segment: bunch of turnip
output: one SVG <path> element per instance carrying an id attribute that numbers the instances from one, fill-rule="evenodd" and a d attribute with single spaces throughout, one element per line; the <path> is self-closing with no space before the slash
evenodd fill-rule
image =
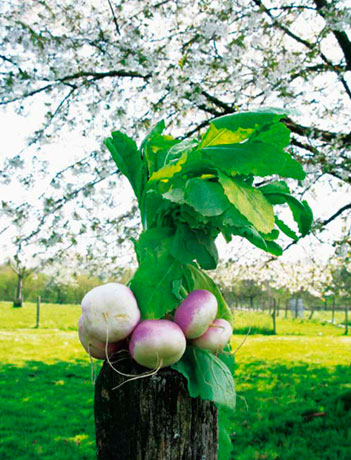
<path id="1" fill-rule="evenodd" d="M 218 311 L 218 306 L 216 297 L 210 292 L 206 290 L 194 290 L 189 294 L 176 310 L 174 320 L 182 329 L 187 339 L 190 339 L 192 345 L 215 353 L 221 352 L 228 343 L 232 335 L 232 328 L 229 322 L 224 319 L 215 319 Z"/>
<path id="2" fill-rule="evenodd" d="M 216 353 L 222 351 L 229 341 L 232 334 L 231 324 L 223 319 L 216 319 L 218 308 L 216 297 L 210 292 L 206 290 L 195 290 L 190 293 L 175 311 L 173 321 L 168 319 L 147 319 L 140 322 L 140 312 L 135 298 L 132 291 L 127 287 L 118 283 L 111 283 L 92 289 L 82 300 L 82 315 L 79 320 L 79 325 L 78 329 L 80 341 L 87 352 L 93 357 L 99 359 L 109 358 L 115 352 L 128 346 L 130 355 L 138 364 L 151 369 L 157 369 L 174 364 L 181 359 L 185 351 L 187 342 L 194 346 Z"/>

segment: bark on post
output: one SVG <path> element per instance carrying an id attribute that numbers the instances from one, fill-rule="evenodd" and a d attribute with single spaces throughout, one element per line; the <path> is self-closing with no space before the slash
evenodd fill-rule
<path id="1" fill-rule="evenodd" d="M 41 298 L 39 295 L 37 298 L 36 316 L 36 326 L 34 327 L 39 328 L 40 324 L 40 308 Z"/>
<path id="2" fill-rule="evenodd" d="M 218 428 L 217 410 L 214 403 L 196 398 L 191 398 L 188 392 L 186 380 L 182 375 L 170 368 L 161 369 L 156 375 L 128 382 L 116 390 L 112 389 L 128 379 L 118 374 L 105 362 L 96 381 L 95 392 L 95 412 L 97 455 L 98 460 L 217 460 Z M 116 364 L 121 372 L 140 375 L 145 369 L 129 359 Z"/>

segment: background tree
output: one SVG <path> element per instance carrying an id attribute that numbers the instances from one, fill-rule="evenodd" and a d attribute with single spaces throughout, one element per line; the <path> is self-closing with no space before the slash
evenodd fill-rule
<path id="1" fill-rule="evenodd" d="M 283 105 L 300 110 L 301 114 L 294 114 L 285 120 L 292 133 L 293 153 L 308 166 L 309 175 L 302 188 L 312 191 L 316 184 L 330 181 L 333 186 L 350 183 L 350 133 L 349 118 L 351 98 L 349 75 L 351 62 L 350 29 L 350 13 L 346 1 L 328 2 L 324 0 L 266 3 L 259 0 L 224 1 L 220 3 L 175 1 L 148 2 L 132 1 L 80 2 L 36 1 L 30 0 L 16 4 L 3 2 L 1 9 L 2 19 L 0 29 L 2 43 L 1 104 L 4 108 L 13 107 L 20 114 L 40 113 L 38 127 L 29 140 L 24 154 L 6 157 L 1 172 L 2 181 L 7 182 L 15 175 L 21 184 L 32 189 L 46 176 L 45 207 L 36 207 L 40 222 L 58 218 L 58 212 L 67 201 L 74 203 L 71 208 L 78 209 L 81 203 L 88 207 L 87 198 L 98 187 L 106 192 L 95 201 L 108 203 L 113 197 L 111 190 L 116 188 L 114 172 L 105 150 L 94 139 L 101 138 L 112 125 L 140 136 L 155 120 L 164 117 L 169 125 L 177 125 L 179 136 L 196 135 L 213 117 L 265 105 Z M 61 170 L 51 171 L 47 146 L 68 135 L 71 129 L 79 138 L 85 155 L 73 162 L 70 157 Z M 15 220 L 19 214 L 32 214 L 32 209 L 24 202 L 3 200 L 2 211 Z M 317 231 L 341 215 L 349 216 L 351 204 L 345 197 L 345 202 L 330 215 L 317 216 Z M 79 211 L 77 220 L 87 225 L 88 217 Z M 0 231 L 11 225 L 11 220 Z"/>

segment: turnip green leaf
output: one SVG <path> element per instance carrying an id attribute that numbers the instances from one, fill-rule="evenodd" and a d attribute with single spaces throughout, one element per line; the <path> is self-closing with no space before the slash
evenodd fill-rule
<path id="1" fill-rule="evenodd" d="M 173 365 L 172 368 L 183 374 L 186 378 L 188 383 L 188 389 L 191 396 L 213 401 L 217 404 L 228 408 L 234 410 L 236 403 L 236 396 L 233 376 L 227 365 L 217 356 L 205 350 L 196 347 L 188 346 L 185 353 L 180 361 Z"/>
<path id="2" fill-rule="evenodd" d="M 105 143 L 111 154 L 118 168 L 128 179 L 139 202 L 140 203 L 145 183 L 146 183 L 146 171 L 144 162 L 142 160 L 141 155 L 134 141 L 126 135 L 118 131 L 112 133 L 112 138 L 106 138 Z"/>
<path id="3" fill-rule="evenodd" d="M 222 186 L 216 182 L 212 182 L 197 178 L 194 178 L 187 181 L 185 189 L 185 203 L 191 206 L 199 213 L 205 216 L 216 216 L 221 214 L 230 207 L 230 203 L 224 192 Z"/>
<path id="4" fill-rule="evenodd" d="M 243 216 L 256 227 L 258 231 L 265 233 L 270 233 L 274 226 L 274 215 L 272 206 L 262 193 L 258 189 L 251 187 L 243 182 L 240 182 L 223 174 L 219 174 L 219 181 L 223 188 L 229 200 Z"/>

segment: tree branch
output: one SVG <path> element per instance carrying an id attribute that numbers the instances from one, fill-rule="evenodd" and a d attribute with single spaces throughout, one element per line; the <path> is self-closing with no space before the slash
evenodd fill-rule
<path id="1" fill-rule="evenodd" d="M 344 212 L 350 209 L 351 209 L 351 203 L 346 205 L 341 208 L 331 216 L 327 219 L 321 222 L 322 225 L 324 226 L 328 224 L 334 220 Z"/>
<path id="2" fill-rule="evenodd" d="M 310 136 L 312 131 L 316 134 L 314 137 L 322 140 L 325 142 L 329 143 L 338 139 L 342 141 L 343 143 L 348 145 L 351 144 L 351 133 L 346 134 L 344 133 L 338 133 L 330 131 L 324 130 L 319 129 L 315 127 L 311 128 L 298 124 L 294 122 L 289 118 L 285 118 L 281 120 L 292 132 L 301 136 Z"/>
<path id="3" fill-rule="evenodd" d="M 83 78 L 91 78 L 91 81 L 95 81 L 106 78 L 120 77 L 123 78 L 139 78 L 147 80 L 153 75 L 151 74 L 147 74 L 143 75 L 138 72 L 122 70 L 111 70 L 113 71 L 101 72 L 93 72 L 83 71 L 57 79 L 43 87 L 33 90 L 11 99 L 5 101 L 1 101 L 0 105 L 4 105 L 12 103 L 25 98 L 30 97 L 54 87 L 60 84 L 68 84 L 69 82 L 77 80 Z"/>
<path id="4" fill-rule="evenodd" d="M 115 25 L 116 31 L 118 35 L 122 35 L 121 34 L 117 20 L 117 18 L 116 18 L 112 4 L 110 0 L 107 0 L 112 14 L 114 23 Z"/>
<path id="5" fill-rule="evenodd" d="M 351 70 L 351 43 L 347 35 L 344 31 L 334 30 L 332 27 L 331 29 L 343 52 L 347 65 L 348 70 Z M 332 5 L 325 0 L 313 0 L 317 8 L 318 13 L 323 17 L 326 21 L 328 16 L 327 11 Z"/>
<path id="6" fill-rule="evenodd" d="M 277 18 L 273 16 L 267 7 L 263 4 L 261 0 L 252 0 L 262 11 L 268 15 L 274 25 L 279 28 L 283 31 L 290 37 L 296 41 L 302 44 L 312 51 L 317 49 L 315 44 L 308 41 L 302 38 L 294 33 L 287 27 L 283 24 L 277 20 Z M 339 69 L 339 66 L 336 66 L 326 57 L 327 56 L 318 49 L 318 55 L 328 66 L 332 70 L 337 74 L 339 79 L 343 86 L 349 98 L 351 99 L 351 90 L 342 74 Z M 321 0 L 322 2 L 325 0 Z M 313 0 L 318 1 L 320 0 Z"/>
<path id="7" fill-rule="evenodd" d="M 25 237 L 21 238 L 17 244 L 21 247 L 23 243 L 25 243 L 35 236 L 40 232 L 42 226 L 46 221 L 48 217 L 56 212 L 64 206 L 68 202 L 77 197 L 77 195 L 88 187 L 92 187 L 100 183 L 109 177 L 113 175 L 118 174 L 118 171 L 114 171 L 114 172 L 108 175 L 94 180 L 88 183 L 77 189 L 65 196 L 57 200 L 52 205 L 53 207 L 47 212 L 43 215 L 38 223 L 37 228 L 30 233 L 30 234 Z"/>

